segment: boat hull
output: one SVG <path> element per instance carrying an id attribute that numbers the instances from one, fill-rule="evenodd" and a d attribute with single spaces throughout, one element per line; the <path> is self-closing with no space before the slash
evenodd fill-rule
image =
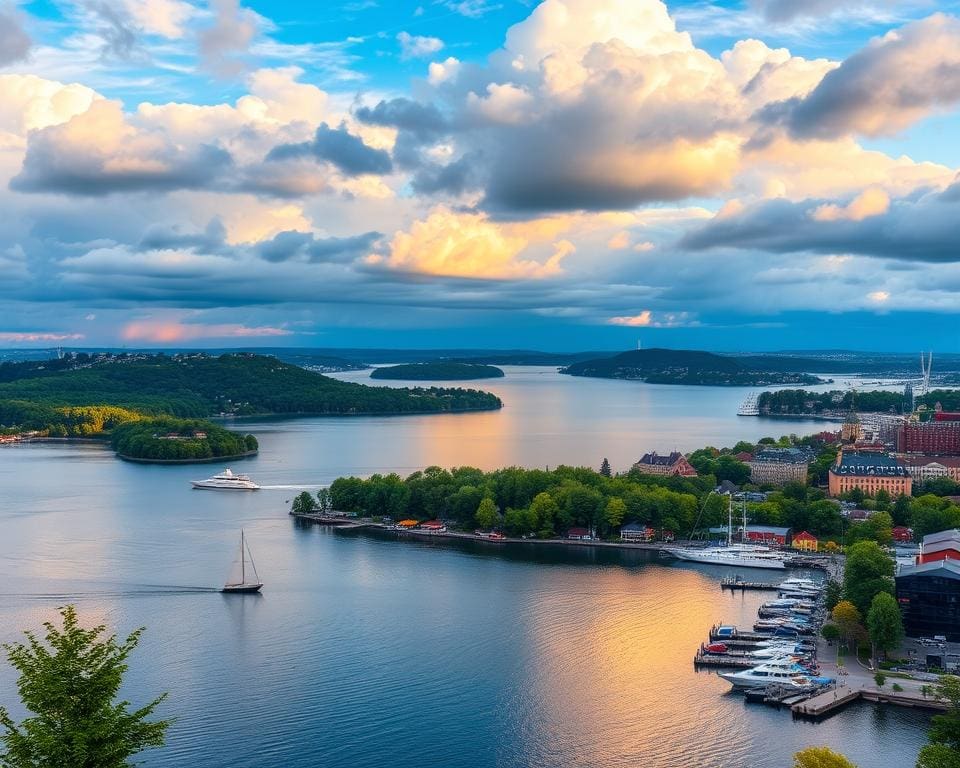
<path id="1" fill-rule="evenodd" d="M 680 560 L 710 565 L 771 570 L 783 570 L 787 567 L 782 560 L 773 560 L 730 557 L 726 558 L 720 556 L 694 552 L 677 550 L 669 550 L 670 554 Z"/>
<path id="2" fill-rule="evenodd" d="M 259 584 L 225 585 L 221 590 L 222 593 L 229 594 L 244 594 L 257 593 L 262 589 L 263 583 Z"/>
<path id="3" fill-rule="evenodd" d="M 219 490 L 242 491 L 250 491 L 259 490 L 259 486 L 255 484 L 244 485 L 232 484 L 230 485 L 209 483 L 205 481 L 191 481 L 191 485 L 196 489 Z"/>

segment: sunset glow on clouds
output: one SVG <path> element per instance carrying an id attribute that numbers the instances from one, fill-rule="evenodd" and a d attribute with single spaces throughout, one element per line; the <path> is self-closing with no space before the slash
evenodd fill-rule
<path id="1" fill-rule="evenodd" d="M 0 38 L 17 42 L 0 55 L 0 196 L 7 215 L 0 224 L 0 295 L 13 310 L 0 325 L 0 341 L 10 344 L 267 344 L 362 343 L 464 334 L 485 346 L 630 345 L 638 329 L 667 344 L 818 346 L 806 333 L 828 313 L 857 313 L 860 325 L 959 311 L 960 151 L 951 139 L 960 128 L 960 19 L 952 6 L 891 3 L 897 11 L 855 14 L 832 4 L 724 3 L 647 0 L 546 0 L 531 7 L 515 2 L 430 19 L 413 3 L 339 4 L 343 25 L 315 24 L 299 4 L 217 0 L 121 0 L 113 17 L 126 33 L 110 37 L 93 4 L 82 13 L 23 5 L 16 17 L 0 16 Z M 755 329 L 783 327 L 776 338 Z"/>

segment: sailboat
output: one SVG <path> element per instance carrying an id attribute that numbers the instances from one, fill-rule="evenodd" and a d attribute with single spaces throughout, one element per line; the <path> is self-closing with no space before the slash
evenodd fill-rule
<path id="1" fill-rule="evenodd" d="M 241 529 L 240 556 L 240 580 L 236 581 L 234 577 L 224 585 L 221 592 L 226 593 L 254 593 L 259 592 L 263 585 L 258 576 L 248 545 L 246 543 L 244 533 Z M 252 578 L 248 581 L 248 576 L 252 571 Z M 246 566 L 249 558 L 249 572 Z M 232 573 L 231 577 L 237 575 Z"/>
<path id="2" fill-rule="evenodd" d="M 774 569 L 781 570 L 785 568 L 786 564 L 782 555 L 764 546 L 741 543 L 735 545 L 732 540 L 733 524 L 732 518 L 733 500 L 731 495 L 729 500 L 728 511 L 727 543 L 725 547 L 690 548 L 686 547 L 671 548 L 665 551 L 682 560 L 707 564 L 751 568 Z M 745 538 L 747 528 L 746 505 L 744 500 L 743 511 L 743 538 Z"/>

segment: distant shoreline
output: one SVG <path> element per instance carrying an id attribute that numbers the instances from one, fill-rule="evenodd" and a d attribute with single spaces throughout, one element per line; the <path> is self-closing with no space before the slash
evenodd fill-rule
<path id="1" fill-rule="evenodd" d="M 122 454 L 118 452 L 115 453 L 116 457 L 124 461 L 141 464 L 162 464 L 166 465 L 197 464 L 215 463 L 223 461 L 232 461 L 244 459 L 257 455 L 259 451 L 254 450 L 238 454 L 221 456 L 197 458 L 177 459 L 159 459 L 135 457 Z"/>

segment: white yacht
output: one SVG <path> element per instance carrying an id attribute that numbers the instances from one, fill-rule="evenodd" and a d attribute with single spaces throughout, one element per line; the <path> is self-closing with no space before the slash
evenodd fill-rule
<path id="1" fill-rule="evenodd" d="M 727 545 L 720 547 L 678 547 L 665 550 L 676 558 L 686 561 L 712 565 L 731 566 L 741 568 L 754 568 L 784 570 L 786 566 L 785 558 L 783 554 L 761 545 L 737 544 L 732 543 L 732 511 L 733 501 L 731 495 L 728 510 Z M 744 501 L 743 516 L 743 525 L 744 537 L 747 528 L 746 513 L 746 506 Z"/>
<path id="2" fill-rule="evenodd" d="M 796 664 L 794 659 L 787 657 L 773 660 L 750 669 L 737 672 L 720 672 L 719 676 L 730 683 L 736 688 L 751 688 L 775 683 L 789 687 L 804 688 L 811 684 L 811 680 L 800 666 Z"/>
<path id="3" fill-rule="evenodd" d="M 225 469 L 223 472 L 205 480 L 191 481 L 192 487 L 200 489 L 227 490 L 257 490 L 261 487 L 255 483 L 246 474 L 233 474 L 230 469 Z"/>

